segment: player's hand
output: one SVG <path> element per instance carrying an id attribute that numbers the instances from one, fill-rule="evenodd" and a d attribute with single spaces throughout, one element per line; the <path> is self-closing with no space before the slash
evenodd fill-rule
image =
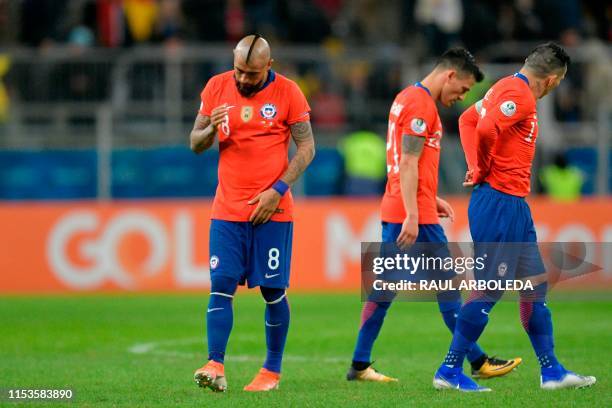
<path id="1" fill-rule="evenodd" d="M 257 206 L 250 216 L 249 221 L 256 225 L 262 224 L 269 221 L 272 215 L 276 212 L 282 196 L 274 189 L 271 188 L 259 194 L 248 202 L 249 205 L 259 204 Z"/>
<path id="2" fill-rule="evenodd" d="M 477 169 L 469 169 L 466 173 L 465 178 L 463 184 L 464 187 L 472 187 L 482 182 L 482 173 Z"/>
<path id="3" fill-rule="evenodd" d="M 211 112 L 211 117 L 210 115 L 211 124 L 215 130 L 225 121 L 229 111 L 228 103 L 226 103 L 214 108 Z"/>
<path id="4" fill-rule="evenodd" d="M 436 197 L 436 203 L 438 216 L 442 218 L 449 218 L 452 223 L 454 220 L 454 211 L 452 207 L 449 203 L 442 199 L 438 197 Z"/>
<path id="5" fill-rule="evenodd" d="M 413 215 L 406 217 L 402 225 L 402 228 L 396 242 L 400 249 L 406 249 L 410 246 L 416 241 L 418 234 L 419 229 L 418 226 L 418 218 Z"/>

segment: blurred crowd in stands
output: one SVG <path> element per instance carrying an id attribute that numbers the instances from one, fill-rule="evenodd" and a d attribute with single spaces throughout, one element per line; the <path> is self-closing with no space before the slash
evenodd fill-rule
<path id="1" fill-rule="evenodd" d="M 35 47 L 48 45 L 55 42 L 72 42 L 109 47 L 122 47 L 142 43 L 213 42 L 235 41 L 248 33 L 257 32 L 274 42 L 320 44 L 335 39 L 349 44 L 370 45 L 392 44 L 409 45 L 415 41 L 424 40 L 432 54 L 437 55 L 453 43 L 461 42 L 475 52 L 489 45 L 505 40 L 522 41 L 556 39 L 567 45 L 576 45 L 582 37 L 597 37 L 604 41 L 612 41 L 611 4 L 600 0 L 365 0 L 23 0 L 19 1 L 1 0 L 0 4 L 1 38 L 2 43 L 19 43 Z"/>
<path id="2" fill-rule="evenodd" d="M 226 0 L 0 0 L 0 125 L 10 97 L 27 102 L 89 101 L 98 102 L 109 99 L 112 92 L 111 60 L 86 64 L 80 63 L 55 65 L 21 66 L 10 61 L 11 49 L 25 47 L 52 56 L 53 49 L 72 50 L 76 57 L 92 49 L 106 49 L 119 54 L 138 47 L 157 46 L 172 50 L 191 45 L 222 44 L 232 45 L 245 34 L 257 33 L 267 38 L 274 48 L 282 46 L 312 46 L 326 52 L 330 59 L 298 62 L 276 59 L 275 68 L 298 82 L 311 104 L 313 122 L 318 131 L 341 135 L 354 134 L 361 144 L 340 144 L 348 168 L 382 177 L 376 168 L 349 160 L 351 156 L 358 157 L 363 149 L 377 149 L 371 134 L 353 132 L 374 130 L 380 137 L 384 135 L 389 105 L 397 92 L 407 85 L 397 58 L 407 58 L 413 66 L 427 63 L 451 46 L 463 45 L 473 52 L 480 63 L 521 63 L 525 55 L 524 47 L 512 48 L 513 44 L 554 40 L 574 51 L 583 52 L 583 62 L 571 65 L 566 79 L 555 93 L 554 116 L 558 121 L 569 123 L 595 120 L 600 105 L 612 106 L 612 2 L 597 0 Z M 134 64 L 128 76 L 128 100 L 151 101 L 164 98 L 164 67 L 160 64 Z M 231 54 L 214 64 L 194 64 L 183 67 L 181 98 L 188 106 L 194 105 L 202 86 L 211 75 L 231 67 Z M 457 134 L 456 120 L 461 111 L 480 98 L 497 78 L 491 74 L 470 93 L 464 102 L 450 110 L 441 110 L 447 135 Z M 366 47 L 377 52 L 350 60 L 338 57 L 344 50 Z M 363 186 L 354 182 L 349 190 L 359 191 Z M 194 120 L 190 111 L 186 121 Z M 410 50 L 409 56 L 399 50 Z"/>
<path id="3" fill-rule="evenodd" d="M 612 42 L 612 3 L 598 0 L 328 0 L 24 0 L 18 1 L 0 0 L 0 47 L 17 45 L 47 49 L 61 44 L 81 48 L 97 47 L 118 48 L 160 44 L 170 47 L 193 44 L 234 42 L 246 34 L 256 32 L 268 38 L 274 46 L 288 44 L 319 45 L 331 51 L 353 46 L 372 46 L 392 53 L 399 45 L 418 50 L 410 57 L 420 62 L 435 57 L 452 45 L 464 45 L 474 53 L 481 62 L 517 62 L 518 55 L 510 56 L 496 51 L 495 45 L 501 42 L 555 40 L 568 47 L 583 46 L 593 54 L 591 66 L 574 65 L 556 95 L 556 118 L 562 121 L 577 121 L 593 118 L 595 105 L 583 103 L 585 97 L 591 101 L 607 97 L 607 91 L 600 86 L 603 80 L 611 81 L 609 52 L 600 48 Z M 364 104 L 367 99 L 391 99 L 404 85 L 397 65 L 381 63 L 370 64 L 366 61 L 336 70 L 305 66 L 285 66 L 286 74 L 297 79 L 312 103 L 319 125 L 331 128 L 358 119 L 346 105 Z M 87 98 L 98 99 L 106 97 L 107 81 L 100 77 L 94 89 L 83 93 Z M 83 99 L 79 92 L 86 78 L 77 79 L 59 98 Z"/>

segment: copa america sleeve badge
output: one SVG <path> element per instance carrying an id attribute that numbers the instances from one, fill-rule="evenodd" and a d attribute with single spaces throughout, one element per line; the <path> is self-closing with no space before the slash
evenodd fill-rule
<path id="1" fill-rule="evenodd" d="M 516 105 L 514 101 L 508 100 L 510 101 L 505 101 L 500 105 L 500 109 L 503 114 L 508 117 L 512 116 L 516 113 L 517 109 Z"/>
<path id="2" fill-rule="evenodd" d="M 423 119 L 419 118 L 413 118 L 411 122 L 411 130 L 416 134 L 420 134 L 424 133 L 427 127 L 426 123 Z"/>

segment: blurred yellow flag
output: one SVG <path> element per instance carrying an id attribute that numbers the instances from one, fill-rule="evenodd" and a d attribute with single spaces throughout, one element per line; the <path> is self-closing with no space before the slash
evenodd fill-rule
<path id="1" fill-rule="evenodd" d="M 138 42 L 146 41 L 150 39 L 152 35 L 157 16 L 157 4 L 152 0 L 124 0 L 123 5 L 129 29 L 135 41 Z"/>
<path id="2" fill-rule="evenodd" d="M 4 122 L 7 120 L 8 116 L 9 102 L 8 93 L 5 86 L 3 82 L 3 78 L 9 70 L 10 64 L 10 59 L 8 55 L 4 54 L 0 54 L 0 122 Z"/>

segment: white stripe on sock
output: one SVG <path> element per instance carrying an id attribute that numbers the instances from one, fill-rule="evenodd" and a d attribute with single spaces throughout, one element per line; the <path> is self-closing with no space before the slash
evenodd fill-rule
<path id="1" fill-rule="evenodd" d="M 283 295 L 277 299 L 273 301 L 269 302 L 264 302 L 267 304 L 274 304 L 279 303 L 282 299 L 286 297 L 286 293 L 283 293 Z"/>
<path id="2" fill-rule="evenodd" d="M 217 295 L 230 298 L 232 298 L 235 296 L 219 292 L 212 292 L 210 293 L 211 297 L 213 295 Z"/>

